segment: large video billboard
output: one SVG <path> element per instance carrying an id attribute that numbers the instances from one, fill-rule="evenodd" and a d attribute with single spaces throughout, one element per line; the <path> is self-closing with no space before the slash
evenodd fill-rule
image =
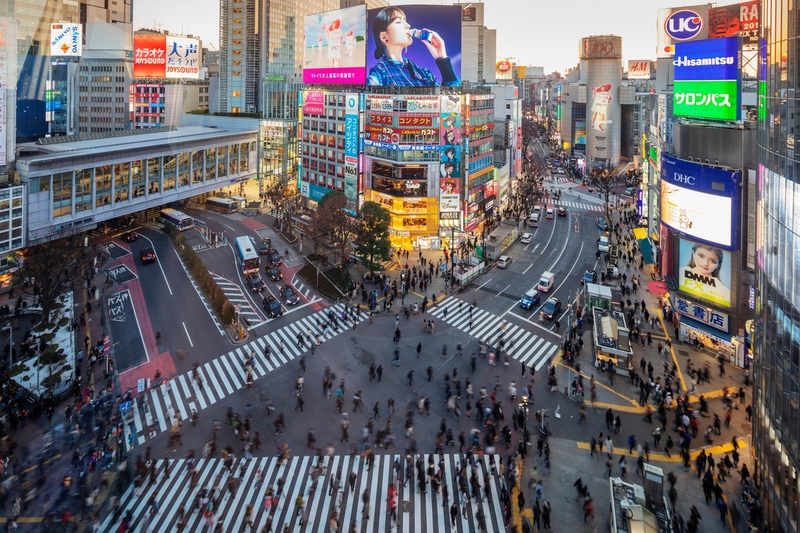
<path id="1" fill-rule="evenodd" d="M 679 263 L 678 272 L 678 286 L 680 290 L 720 305 L 731 307 L 731 253 L 720 248 L 706 244 L 680 239 L 679 243 L 678 258 Z"/>
<path id="2" fill-rule="evenodd" d="M 681 116 L 717 120 L 739 120 L 741 109 L 740 101 L 741 87 L 741 38 L 737 37 L 720 38 L 677 44 L 674 61 L 674 116 Z"/>
<path id="3" fill-rule="evenodd" d="M 368 41 L 366 61 L 367 73 L 367 85 L 386 86 L 461 86 L 461 6 L 404 5 L 368 10 L 367 15 Z"/>
<path id="4" fill-rule="evenodd" d="M 365 84 L 366 18 L 366 7 L 364 5 L 305 16 L 304 24 L 303 82 L 310 84 L 346 84 L 361 85 Z"/>
<path id="5" fill-rule="evenodd" d="M 190 78 L 199 79 L 201 62 L 199 40 L 163 34 L 134 34 L 133 73 L 133 78 L 169 78 L 173 79 Z"/>
<path id="6" fill-rule="evenodd" d="M 731 250 L 738 249 L 738 241 L 740 182 L 741 172 L 717 169 L 662 154 L 661 205 L 662 222 L 679 234 L 703 242 Z"/>
<path id="7" fill-rule="evenodd" d="M 719 38 L 735 36 L 740 36 L 745 44 L 758 44 L 758 27 L 759 23 L 758 2 L 754 0 L 752 1 L 709 9 L 708 20 L 708 38 Z"/>

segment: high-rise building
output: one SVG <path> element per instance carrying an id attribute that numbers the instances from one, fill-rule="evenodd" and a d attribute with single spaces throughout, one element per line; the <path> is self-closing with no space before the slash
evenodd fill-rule
<path id="1" fill-rule="evenodd" d="M 484 24 L 484 3 L 476 3 L 472 4 L 454 4 L 462 7 L 461 80 L 481 84 L 490 84 L 495 83 L 496 43 L 496 30 L 487 28 Z"/>
<path id="2" fill-rule="evenodd" d="M 255 113 L 258 108 L 260 78 L 259 71 L 260 46 L 259 37 L 259 7 L 269 3 L 256 0 L 220 0 L 220 50 L 219 111 L 227 113 Z M 265 55 L 269 55 L 270 51 L 264 50 Z"/>
<path id="3" fill-rule="evenodd" d="M 753 440 L 755 472 L 753 477 L 759 487 L 764 517 L 774 531 L 797 533 L 800 510 L 798 499 L 800 459 L 800 274 L 800 224 L 795 210 L 800 210 L 800 156 L 796 150 L 793 111 L 800 103 L 797 93 L 797 48 L 793 45 L 800 36 L 797 25 L 793 23 L 796 11 L 779 0 L 762 0 L 760 25 L 765 43 L 760 53 L 757 151 L 758 155 L 758 198 L 757 209 L 758 229 L 756 254 L 757 280 L 753 304 L 757 314 L 754 339 Z"/>

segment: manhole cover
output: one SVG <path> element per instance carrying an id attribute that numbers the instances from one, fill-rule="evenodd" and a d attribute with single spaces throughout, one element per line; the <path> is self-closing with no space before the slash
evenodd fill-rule
<path id="1" fill-rule="evenodd" d="M 678 354 L 682 356 L 687 357 L 689 356 L 689 353 L 687 351 L 683 350 L 676 350 Z"/>
<path id="2" fill-rule="evenodd" d="M 402 512 L 409 513 L 413 511 L 413 502 L 407 500 L 402 502 Z"/>

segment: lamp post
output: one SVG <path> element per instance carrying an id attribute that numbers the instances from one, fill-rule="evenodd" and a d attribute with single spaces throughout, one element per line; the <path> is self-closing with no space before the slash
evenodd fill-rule
<path id="1" fill-rule="evenodd" d="M 404 268 L 401 272 L 401 305 L 404 305 L 404 298 L 406 290 L 405 285 L 405 280 L 406 272 Z"/>
<path id="2" fill-rule="evenodd" d="M 451 226 L 451 261 L 452 263 L 450 271 L 451 283 L 451 288 L 454 287 L 455 279 L 456 250 L 454 237 L 455 231 L 455 226 Z"/>

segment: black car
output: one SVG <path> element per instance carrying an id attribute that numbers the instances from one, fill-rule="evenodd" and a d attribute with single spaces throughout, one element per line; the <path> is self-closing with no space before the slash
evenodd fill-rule
<path id="1" fill-rule="evenodd" d="M 279 252 L 274 249 L 270 249 L 268 256 L 269 266 L 279 266 L 283 263 Z"/>
<path id="2" fill-rule="evenodd" d="M 279 301 L 272 295 L 268 295 L 267 297 L 263 299 L 263 308 L 269 318 L 275 318 L 279 317 L 283 315 L 283 309 Z"/>
<path id="3" fill-rule="evenodd" d="M 246 275 L 246 280 L 252 291 L 257 292 L 261 292 L 265 289 L 265 284 L 259 275 L 259 274 L 254 272 Z"/>
<path id="4" fill-rule="evenodd" d="M 258 251 L 259 255 L 266 255 L 269 253 L 271 246 L 271 239 L 267 238 L 262 238 Z"/>
<path id="5" fill-rule="evenodd" d="M 553 318 L 561 309 L 561 302 L 558 298 L 552 297 L 547 300 L 542 309 L 543 314 L 548 320 Z"/>
<path id="6" fill-rule="evenodd" d="M 136 241 L 138 238 L 138 234 L 134 232 L 127 232 L 121 235 L 122 240 L 123 240 L 128 243 Z"/>
<path id="7" fill-rule="evenodd" d="M 282 299 L 289 305 L 295 305 L 299 302 L 299 298 L 297 294 L 291 286 L 285 285 L 280 288 L 280 294 Z"/>
<path id="8" fill-rule="evenodd" d="M 267 275 L 271 281 L 276 282 L 282 280 L 282 272 L 277 266 L 267 267 Z"/>
<path id="9" fill-rule="evenodd" d="M 152 248 L 143 248 L 140 252 L 141 263 L 146 264 L 155 262 L 157 258 L 155 253 Z"/>

